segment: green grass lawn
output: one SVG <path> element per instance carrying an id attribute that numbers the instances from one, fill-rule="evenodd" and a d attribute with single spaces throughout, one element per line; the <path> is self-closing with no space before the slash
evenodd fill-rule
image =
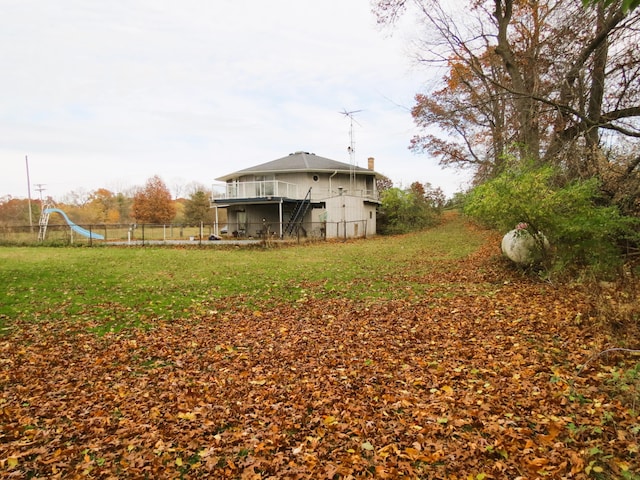
<path id="1" fill-rule="evenodd" d="M 453 261 L 471 253 L 482 241 L 481 236 L 464 227 L 461 220 L 455 219 L 426 232 L 396 237 L 381 237 L 344 243 L 328 242 L 289 246 L 234 248 L 207 246 L 202 248 L 134 247 L 55 248 L 45 247 L 0 247 L 0 328 L 10 328 L 14 320 L 38 321 L 55 319 L 85 325 L 100 332 L 134 325 L 152 325 L 154 321 L 186 318 L 208 312 L 237 308 L 257 308 L 285 302 L 295 302 L 306 296 L 361 298 L 399 298 L 417 294 L 429 286 L 415 280 L 413 274 L 419 267 L 446 268 L 446 259 Z"/>

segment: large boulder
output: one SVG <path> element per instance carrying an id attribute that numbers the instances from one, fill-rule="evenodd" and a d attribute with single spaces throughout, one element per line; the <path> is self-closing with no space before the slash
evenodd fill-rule
<path id="1" fill-rule="evenodd" d="M 521 223 L 513 230 L 505 234 L 502 240 L 501 247 L 503 254 L 512 261 L 517 264 L 523 266 L 530 266 L 540 262 L 544 255 L 545 250 L 549 249 L 549 243 L 545 236 L 540 232 L 536 234 L 531 234 L 528 229 L 528 225 Z"/>

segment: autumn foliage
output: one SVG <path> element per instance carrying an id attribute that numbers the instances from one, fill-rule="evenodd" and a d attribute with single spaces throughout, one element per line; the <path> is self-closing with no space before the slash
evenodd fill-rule
<path id="1" fill-rule="evenodd" d="M 171 223 L 176 213 L 176 208 L 172 200 L 170 191 L 164 183 L 161 178 L 156 175 L 148 180 L 144 188 L 134 195 L 133 204 L 133 215 L 136 220 L 141 223 L 154 223 L 158 224 Z"/>
<path id="2" fill-rule="evenodd" d="M 17 324 L 0 342 L 0 443 L 0 475 L 15 478 L 308 478 L 321 479 L 374 478 L 484 479 L 547 478 L 617 478 L 638 473 L 640 423 L 633 395 L 618 396 L 610 382 L 621 356 L 592 357 L 610 343 L 605 331 L 594 327 L 592 300 L 579 289 L 555 286 L 523 278 L 499 260 L 496 238 L 488 235 L 485 248 L 460 261 L 443 260 L 442 269 L 427 268 L 427 258 L 417 258 L 409 271 L 397 271 L 397 276 L 431 286 L 426 295 L 375 301 L 315 297 L 316 284 L 302 284 L 307 294 L 292 304 L 247 308 L 222 305 L 207 311 L 194 310 L 186 319 L 158 322 L 153 329 L 132 329 L 100 336 L 86 332 L 90 324 L 47 321 Z M 384 279 L 393 290 L 395 276 Z M 351 288 L 368 288 L 356 281 Z"/>

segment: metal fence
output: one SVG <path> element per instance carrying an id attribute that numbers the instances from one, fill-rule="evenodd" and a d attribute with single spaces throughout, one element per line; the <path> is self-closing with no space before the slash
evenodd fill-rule
<path id="1" fill-rule="evenodd" d="M 299 225 L 294 225 L 274 223 L 247 223 L 239 225 L 230 225 L 221 233 L 232 238 L 255 238 L 290 239 L 290 238 L 315 240 L 334 239 L 364 238 L 371 232 L 367 232 L 367 220 L 360 220 L 358 221 L 326 222 L 305 222 Z"/>
<path id="2" fill-rule="evenodd" d="M 339 239 L 364 238 L 371 233 L 367 231 L 367 220 L 346 222 L 320 222 L 291 227 L 285 224 L 248 223 L 241 225 L 218 226 L 210 225 L 197 226 L 142 224 L 103 224 L 99 225 L 83 224 L 77 225 L 88 232 L 90 237 L 78 233 L 65 224 L 48 224 L 43 241 L 38 241 L 40 230 L 39 226 L 0 226 L 0 245 L 7 245 L 131 245 L 211 243 L 215 241 L 231 242 L 277 240 L 313 241 L 331 239 Z"/>
<path id="3" fill-rule="evenodd" d="M 76 232 L 67 225 L 49 224 L 46 229 L 43 241 L 37 242 L 40 230 L 39 226 L 6 226 L 0 227 L 0 242 L 4 244 L 29 244 L 40 243 L 53 245 L 62 244 L 98 244 L 111 243 L 118 244 L 127 243 L 136 244 L 145 242 L 193 241 L 210 234 L 210 228 L 205 226 L 202 230 L 198 227 L 176 225 L 122 224 L 97 225 L 83 224 L 77 225 L 90 233 L 89 237 Z"/>

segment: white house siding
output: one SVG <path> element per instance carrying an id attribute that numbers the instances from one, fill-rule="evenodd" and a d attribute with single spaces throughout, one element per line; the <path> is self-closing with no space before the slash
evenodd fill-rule
<path id="1" fill-rule="evenodd" d="M 346 195 L 341 195 L 336 195 L 326 200 L 326 208 L 322 212 L 318 212 L 318 218 L 325 218 L 326 222 L 332 226 L 327 229 L 327 237 L 344 237 L 346 232 L 346 237 L 360 237 L 375 234 L 376 230 L 376 204 L 365 202 L 362 197 Z"/>
<path id="2" fill-rule="evenodd" d="M 297 197 L 300 199 L 304 198 L 311 187 L 311 195 L 313 201 L 321 201 L 334 195 L 338 195 L 341 187 L 344 194 L 349 194 L 362 197 L 374 195 L 375 181 L 374 177 L 366 178 L 360 174 L 355 176 L 353 185 L 351 185 L 351 180 L 349 175 L 345 174 L 333 174 L 324 172 L 318 173 L 298 172 L 276 174 L 267 179 L 263 176 L 250 175 L 241 177 L 238 179 L 240 183 L 247 182 L 257 182 L 267 180 L 272 180 L 297 185 Z"/>

